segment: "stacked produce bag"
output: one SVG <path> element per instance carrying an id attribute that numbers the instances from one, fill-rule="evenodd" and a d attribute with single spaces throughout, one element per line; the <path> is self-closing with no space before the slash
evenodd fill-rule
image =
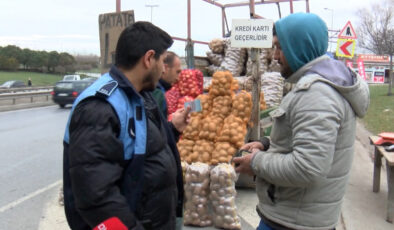
<path id="1" fill-rule="evenodd" d="M 196 69 L 190 70 L 192 69 L 185 69 L 180 73 L 178 82 L 173 85 L 171 89 L 167 91 L 165 95 L 168 109 L 168 115 L 174 113 L 177 109 L 182 108 L 185 102 L 194 100 L 197 96 L 203 93 L 203 75 L 201 71 Z"/>
<path id="2" fill-rule="evenodd" d="M 209 45 L 211 51 L 206 53 L 211 65 L 207 69 L 210 74 L 214 73 L 221 70 L 228 70 L 236 77 L 246 74 L 241 82 L 240 88 L 251 93 L 253 84 L 251 74 L 252 76 L 252 70 L 251 49 L 232 48 L 229 39 L 213 39 Z M 272 59 L 272 49 L 261 49 L 259 61 L 260 70 L 259 74 L 261 79 L 262 95 L 260 96 L 260 109 L 267 109 L 278 106 L 283 96 L 284 79 L 280 76 L 280 68 L 277 62 Z M 267 101 L 261 100 L 261 99 L 265 99 Z"/>
<path id="3" fill-rule="evenodd" d="M 185 201 L 184 220 L 184 225 L 190 225 L 199 226 L 203 227 L 212 225 L 212 222 L 209 210 L 208 202 L 210 173 L 210 169 L 207 164 L 199 163 L 192 163 L 187 169 L 185 177 L 185 186 L 184 184 L 186 203 Z"/>
<path id="4" fill-rule="evenodd" d="M 212 169 L 210 173 L 210 200 L 212 205 L 213 211 L 213 220 L 215 227 L 219 228 L 230 229 L 241 229 L 240 218 L 237 216 L 237 212 L 235 204 L 235 197 L 236 193 L 235 186 L 236 174 L 233 167 L 227 164 L 220 164 Z"/>
<path id="5" fill-rule="evenodd" d="M 225 40 L 225 54 L 224 59 L 220 66 L 222 68 L 220 69 L 229 70 L 233 75 L 234 76 L 238 76 L 242 75 L 243 72 L 244 74 L 245 66 L 245 62 L 247 59 L 247 50 L 243 48 L 237 48 L 231 47 L 231 42 L 229 38 L 228 38 L 226 39 Z"/>
<path id="6" fill-rule="evenodd" d="M 185 164 L 186 171 L 185 176 L 185 183 L 184 187 L 186 200 L 184 210 L 184 224 L 203 227 L 214 225 L 215 227 L 224 229 L 241 230 L 240 218 L 237 215 L 237 211 L 235 203 L 235 198 L 236 194 L 235 185 L 236 175 L 233 167 L 228 164 L 220 164 L 212 168 L 212 170 L 208 164 L 197 162 L 190 165 Z"/>
<path id="7" fill-rule="evenodd" d="M 182 160 L 189 163 L 196 162 L 200 162 L 212 165 L 220 163 L 228 163 L 238 148 L 243 145 L 248 123 L 251 115 L 252 103 L 251 94 L 245 91 L 241 91 L 235 95 L 235 91 L 238 87 L 230 72 L 217 71 L 212 78 L 212 83 L 208 94 L 200 95 L 196 98 L 200 100 L 202 107 L 202 111 L 198 113 L 192 113 L 189 124 L 183 133 L 182 139 L 178 143 L 178 147 Z"/>

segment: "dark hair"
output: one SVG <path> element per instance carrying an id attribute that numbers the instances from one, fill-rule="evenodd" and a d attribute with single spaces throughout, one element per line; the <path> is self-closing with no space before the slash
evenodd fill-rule
<path id="1" fill-rule="evenodd" d="M 275 27 L 275 23 L 273 26 L 273 36 L 277 36 Z"/>
<path id="2" fill-rule="evenodd" d="M 178 57 L 178 55 L 171 51 L 167 51 L 166 58 L 165 56 L 164 63 L 171 67 L 173 66 L 175 57 Z"/>
<path id="3" fill-rule="evenodd" d="M 143 55 L 149 50 L 154 50 L 155 54 L 154 56 L 156 60 L 173 44 L 173 40 L 166 32 L 159 28 L 149 22 L 137 22 L 127 27 L 126 27 L 120 35 L 116 48 L 115 57 L 115 65 L 118 67 L 122 67 L 128 69 L 132 69 Z"/>

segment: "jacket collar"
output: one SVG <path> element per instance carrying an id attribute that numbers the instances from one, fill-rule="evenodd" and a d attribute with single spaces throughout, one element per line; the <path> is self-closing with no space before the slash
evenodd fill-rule
<path id="1" fill-rule="evenodd" d="M 305 76 L 308 71 L 317 63 L 324 60 L 328 59 L 330 58 L 326 55 L 323 55 L 309 62 L 299 69 L 288 78 L 284 81 L 291 83 L 296 83 L 304 76 Z"/>
<path id="2" fill-rule="evenodd" d="M 158 85 L 159 87 L 165 89 L 163 90 L 167 91 L 172 88 L 171 84 L 166 81 L 162 79 L 159 79 Z"/>
<path id="3" fill-rule="evenodd" d="M 129 80 L 126 77 L 115 65 L 112 65 L 110 70 L 109 73 L 112 78 L 116 81 L 118 82 L 118 86 L 128 95 L 131 96 L 135 95 L 143 99 L 143 98 L 136 90 Z"/>

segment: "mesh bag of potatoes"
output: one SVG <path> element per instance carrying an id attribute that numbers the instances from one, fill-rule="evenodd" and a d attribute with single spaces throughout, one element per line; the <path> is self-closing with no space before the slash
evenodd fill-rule
<path id="1" fill-rule="evenodd" d="M 215 66 L 218 66 L 219 67 L 223 61 L 224 57 L 222 54 L 217 54 L 207 51 L 209 52 L 206 52 L 207 57 L 210 63 L 211 63 Z"/>
<path id="2" fill-rule="evenodd" d="M 208 45 L 212 52 L 216 54 L 223 54 L 224 50 L 225 43 L 224 42 L 222 39 L 214 39 L 208 44 L 210 45 Z"/>
<path id="3" fill-rule="evenodd" d="M 185 196 L 186 200 L 184 214 L 184 224 L 187 225 L 199 226 L 203 227 L 212 225 L 212 221 L 210 215 L 208 206 L 209 202 L 208 200 L 209 186 L 210 169 L 209 165 L 202 163 L 198 162 L 190 165 L 186 171 L 184 188 L 185 192 Z"/>
<path id="4" fill-rule="evenodd" d="M 199 99 L 201 103 L 202 110 L 201 112 L 203 117 L 205 117 L 210 113 L 212 106 L 212 98 L 207 94 L 201 94 L 195 99 Z"/>
<path id="5" fill-rule="evenodd" d="M 203 119 L 201 130 L 200 128 L 199 138 L 211 141 L 215 141 L 220 132 L 221 129 L 223 125 L 223 119 L 219 117 L 211 116 L 209 116 Z"/>
<path id="6" fill-rule="evenodd" d="M 212 64 L 213 65 L 210 65 L 204 68 L 206 69 L 209 76 L 213 76 L 215 72 L 219 71 L 220 69 L 220 67 L 216 66 Z"/>
<path id="7" fill-rule="evenodd" d="M 247 132 L 247 126 L 245 122 L 240 118 L 233 115 L 229 115 L 224 121 L 223 127 L 221 131 L 220 135 L 217 139 L 218 142 L 228 142 L 237 148 L 243 147 L 244 143 L 244 139 Z"/>
<path id="8" fill-rule="evenodd" d="M 268 109 L 269 108 L 279 106 L 280 102 L 281 103 L 283 95 L 284 81 L 284 79 L 279 72 L 265 72 L 261 77 L 261 82 L 262 90 L 264 93 L 265 101 Z"/>
<path id="9" fill-rule="evenodd" d="M 267 106 L 264 98 L 264 94 L 262 91 L 260 94 L 260 111 L 266 110 L 267 108 Z"/>
<path id="10" fill-rule="evenodd" d="M 215 116 L 220 116 L 218 117 L 224 118 L 228 116 L 231 112 L 232 106 L 232 97 L 230 96 L 218 96 L 213 99 L 213 103 L 212 110 L 211 114 Z"/>
<path id="11" fill-rule="evenodd" d="M 179 150 L 181 160 L 183 161 L 187 161 L 189 164 L 193 162 L 193 160 L 197 160 L 199 158 L 197 157 L 196 159 L 192 158 L 193 148 L 195 141 L 182 138 L 177 144 L 178 152 Z"/>
<path id="12" fill-rule="evenodd" d="M 209 94 L 214 97 L 219 96 L 231 95 L 232 93 L 233 76 L 232 75 L 229 71 L 218 71 L 213 74 L 211 88 L 210 86 Z"/>
<path id="13" fill-rule="evenodd" d="M 211 182 L 210 183 L 210 199 L 213 209 L 213 218 L 214 226 L 218 228 L 231 229 L 236 230 L 241 229 L 241 225 L 239 217 L 237 215 L 237 210 L 235 204 L 235 199 L 236 193 L 235 186 L 236 174 L 233 167 L 228 164 L 219 164 L 211 170 L 210 175 Z"/>
<path id="14" fill-rule="evenodd" d="M 261 52 L 259 56 L 259 75 L 268 71 L 269 66 L 270 62 L 270 55 L 272 55 L 270 51 L 270 49 L 261 49 Z M 251 49 L 248 49 L 247 52 L 248 57 L 246 65 L 246 74 L 247 76 L 251 76 L 252 74 L 252 65 L 253 63 L 251 57 Z"/>
<path id="15" fill-rule="evenodd" d="M 215 165 L 219 163 L 229 163 L 231 160 L 234 154 L 236 153 L 237 149 L 228 142 L 216 142 L 214 151 L 212 152 L 211 163 L 213 165 Z"/>
<path id="16" fill-rule="evenodd" d="M 252 108 L 252 98 L 251 94 L 245 91 L 240 91 L 238 94 L 233 97 L 232 108 L 232 114 L 237 117 L 241 118 L 246 124 L 250 119 Z"/>
<path id="17" fill-rule="evenodd" d="M 226 39 L 225 42 L 225 54 L 223 62 L 222 62 L 220 67 L 229 71 L 235 76 L 240 76 L 244 71 L 244 65 L 247 57 L 247 51 L 245 48 L 241 48 L 231 47 L 231 43 L 230 39 Z"/>
<path id="18" fill-rule="evenodd" d="M 239 81 L 237 79 L 233 78 L 231 88 L 232 91 L 238 91 L 240 87 L 239 85 Z"/>
<path id="19" fill-rule="evenodd" d="M 188 124 L 183 132 L 183 138 L 191 140 L 197 140 L 199 136 L 200 127 L 201 125 L 202 117 L 201 113 L 192 113 L 190 119 L 189 124 Z"/>
<path id="20" fill-rule="evenodd" d="M 187 169 L 189 166 L 189 164 L 187 162 L 183 161 L 181 161 L 181 166 L 182 170 L 183 180 L 185 180 L 185 177 Z"/>
<path id="21" fill-rule="evenodd" d="M 193 148 L 193 156 L 198 156 L 198 162 L 209 164 L 211 163 L 211 155 L 215 147 L 214 143 L 210 141 L 202 140 L 197 140 Z"/>

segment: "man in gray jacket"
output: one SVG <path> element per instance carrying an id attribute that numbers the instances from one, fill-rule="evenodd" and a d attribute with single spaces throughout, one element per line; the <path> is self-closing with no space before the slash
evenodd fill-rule
<path id="1" fill-rule="evenodd" d="M 275 48 L 274 59 L 278 60 L 281 67 L 281 73 L 287 82 L 294 83 L 295 87 L 283 99 L 279 107 L 270 114 L 273 120 L 270 148 L 266 150 L 261 143 L 254 142 L 246 145 L 242 148 L 251 150 L 252 154 L 239 158 L 234 159 L 235 164 L 239 164 L 235 171 L 256 175 L 256 188 L 259 201 L 257 208 L 261 221 L 258 229 L 270 230 L 276 229 L 330 230 L 334 229 L 338 221 L 353 158 L 356 123 L 356 117 L 363 117 L 366 113 L 369 103 L 369 92 L 367 84 L 355 73 L 345 66 L 342 62 L 334 60 L 325 55 L 328 44 L 328 37 L 327 26 L 316 14 L 297 13 L 275 22 L 273 43 Z"/>

